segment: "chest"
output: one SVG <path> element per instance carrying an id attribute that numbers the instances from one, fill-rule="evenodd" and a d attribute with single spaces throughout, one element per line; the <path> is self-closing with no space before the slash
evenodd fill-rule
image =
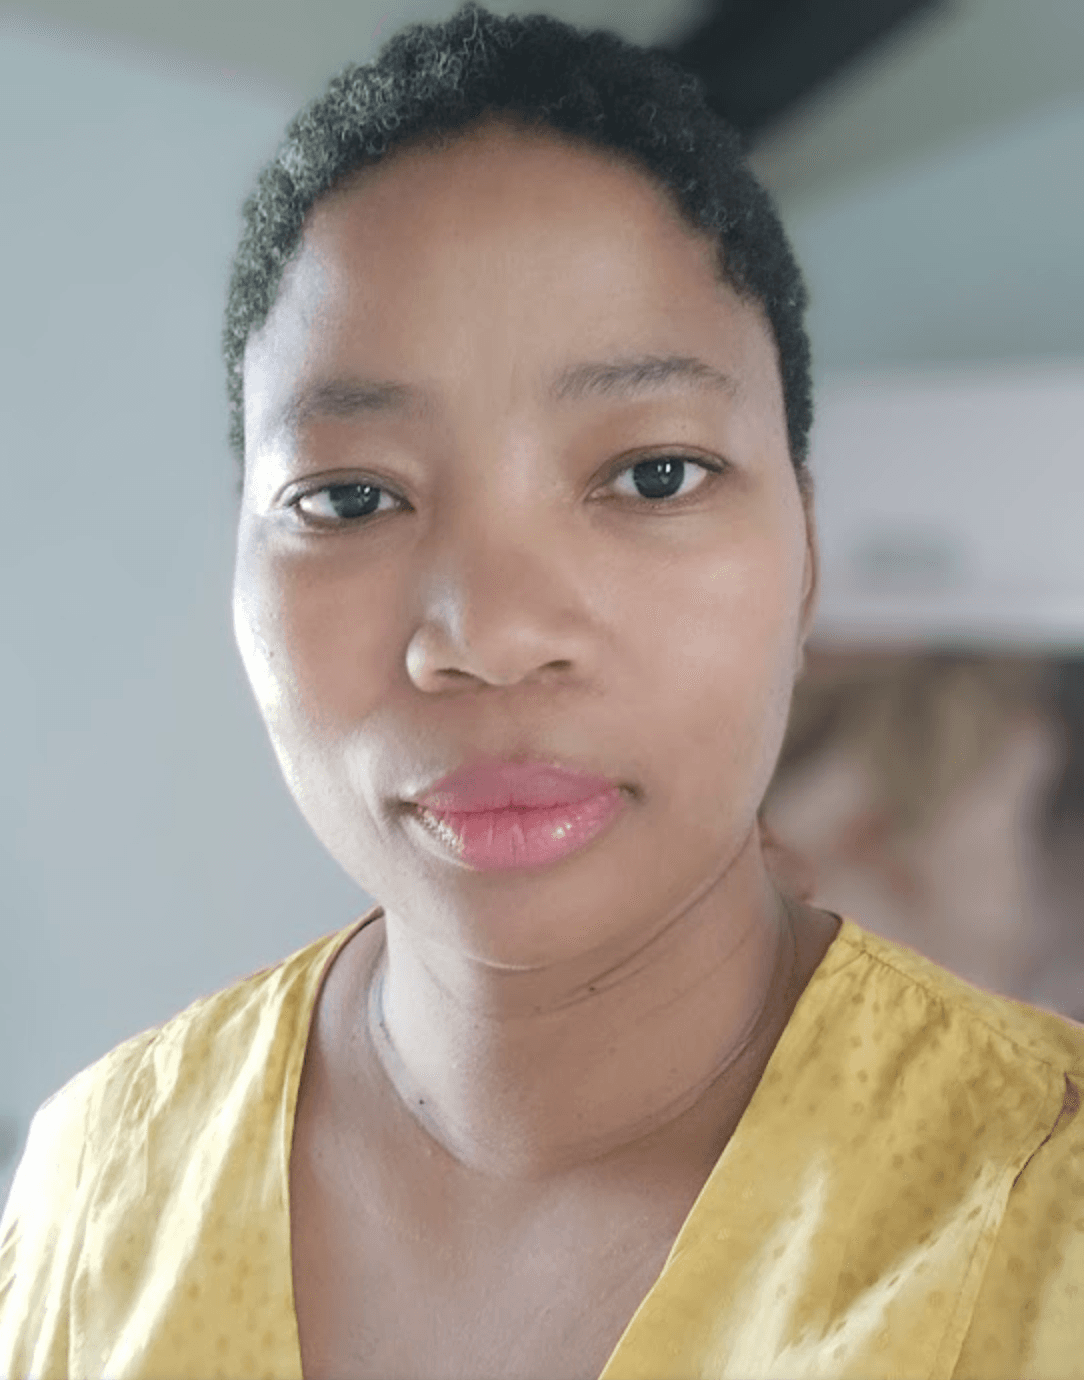
<path id="1" fill-rule="evenodd" d="M 348 1200 L 300 1171 L 294 1176 L 292 1257 L 296 1313 L 305 1380 L 396 1380 L 460 1378 L 464 1380 L 597 1380 L 634 1313 L 660 1273 L 676 1231 L 660 1230 L 649 1214 L 601 1227 L 553 1206 L 539 1219 L 502 1226 L 487 1214 L 451 1224 L 445 1214 L 387 1213 L 385 1205 Z"/>

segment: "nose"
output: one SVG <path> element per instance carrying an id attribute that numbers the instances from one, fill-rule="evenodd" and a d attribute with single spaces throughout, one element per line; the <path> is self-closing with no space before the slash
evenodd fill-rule
<path id="1" fill-rule="evenodd" d="M 476 529 L 437 555 L 424 574 L 420 616 L 405 653 L 408 675 L 418 689 L 431 693 L 478 686 L 506 687 L 584 671 L 589 653 L 589 616 L 582 585 L 570 577 L 575 565 L 556 548 L 542 549 L 537 539 L 490 531 L 481 535 Z"/>

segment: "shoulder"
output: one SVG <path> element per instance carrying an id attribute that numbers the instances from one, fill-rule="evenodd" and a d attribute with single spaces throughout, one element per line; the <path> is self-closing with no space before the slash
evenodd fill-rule
<path id="1" fill-rule="evenodd" d="M 55 1163 L 65 1182 L 87 1178 L 99 1134 L 113 1139 L 119 1126 L 151 1119 L 162 1104 L 175 1104 L 178 1097 L 202 1097 L 214 1087 L 234 1081 L 250 1059 L 255 1045 L 272 1055 L 297 1021 L 303 1021 L 326 963 L 357 928 L 352 924 L 347 930 L 325 936 L 283 960 L 196 1001 L 160 1025 L 124 1041 L 76 1075 L 42 1104 L 33 1121 L 27 1148 Z"/>
<path id="2" fill-rule="evenodd" d="M 840 977 L 849 969 L 852 979 L 892 1004 L 881 1006 L 886 1025 L 911 1033 L 924 1029 L 933 1040 L 950 1034 L 961 1049 L 1021 1070 L 1047 1070 L 1061 1077 L 1084 1081 L 1084 1026 L 1057 1014 L 979 988 L 906 947 L 866 931 L 846 919 L 822 966 L 826 977 Z"/>
<path id="3" fill-rule="evenodd" d="M 1084 1027 L 1061 1016 L 979 989 L 908 949 L 845 922 L 810 983 L 791 1073 L 818 1103 L 800 1129 L 803 1147 L 822 1147 L 847 1195 L 840 1202 L 858 1275 L 876 1262 L 890 1280 L 900 1278 L 900 1262 L 910 1260 L 923 1284 L 921 1328 L 943 1369 L 923 1372 L 995 1379 L 1026 1375 L 1045 1380 L 1078 1373 L 1084 1326 Z M 792 1092 L 787 1114 L 800 1102 Z"/>
<path id="4" fill-rule="evenodd" d="M 197 1001 L 161 1025 L 130 1038 L 72 1078 L 37 1110 L 0 1225 L 0 1374 L 13 1360 L 13 1335 L 21 1335 L 29 1317 L 54 1316 L 56 1337 L 65 1333 L 63 1300 L 70 1292 L 91 1223 L 102 1218 L 101 1203 L 146 1202 L 149 1176 L 168 1177 L 179 1169 L 213 1119 L 216 1140 L 228 1140 L 225 1122 L 238 1123 L 253 1106 L 269 1110 L 281 1099 L 290 1070 L 303 1059 L 307 1025 L 322 977 L 333 956 L 369 917 L 306 947 L 284 960 Z"/>
<path id="5" fill-rule="evenodd" d="M 982 1152 L 979 1168 L 986 1173 L 991 1198 L 1002 1204 L 974 1249 L 972 1281 L 960 1294 L 967 1303 L 958 1313 L 960 1349 L 953 1375 L 1030 1375 L 1042 1380 L 1078 1373 L 1084 1338 L 1084 1027 L 1064 1017 L 976 988 L 911 951 L 845 923 L 835 959 L 840 979 L 849 968 L 880 996 L 888 1021 L 888 1040 L 904 1083 L 913 1051 L 938 1051 L 923 1085 L 928 1145 L 937 1141 L 937 1109 L 960 1097 L 974 1108 L 968 1139 Z M 1001 1193 L 993 1193 L 992 1167 L 1004 1169 Z"/>

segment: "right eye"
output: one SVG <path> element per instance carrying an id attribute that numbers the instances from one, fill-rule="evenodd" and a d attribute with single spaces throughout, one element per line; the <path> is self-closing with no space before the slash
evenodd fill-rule
<path id="1" fill-rule="evenodd" d="M 301 494 L 291 501 L 290 506 L 299 513 L 303 521 L 322 526 L 348 524 L 362 521 L 383 511 L 389 511 L 401 503 L 389 491 L 367 481 L 323 485 Z"/>

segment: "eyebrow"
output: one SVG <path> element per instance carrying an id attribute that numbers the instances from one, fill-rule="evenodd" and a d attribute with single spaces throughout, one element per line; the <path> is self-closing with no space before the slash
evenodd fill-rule
<path id="1" fill-rule="evenodd" d="M 419 410 L 425 400 L 420 391 L 405 384 L 371 380 L 342 378 L 317 381 L 300 389 L 287 404 L 281 415 L 281 426 L 292 430 L 314 416 L 324 416 L 350 418 L 358 415 L 394 412 L 404 413 Z"/>
<path id="2" fill-rule="evenodd" d="M 736 380 L 695 356 L 647 354 L 618 360 L 579 363 L 561 372 L 552 383 L 549 394 L 557 401 L 571 401 L 600 396 L 629 396 L 678 383 L 734 393 L 737 389 Z"/>
<path id="3" fill-rule="evenodd" d="M 547 393 L 556 402 L 580 401 L 592 397 L 628 397 L 677 383 L 733 393 L 738 390 L 735 379 L 695 356 L 649 354 L 610 360 L 580 362 L 563 370 L 551 381 Z M 318 381 L 303 387 L 284 408 L 280 425 L 293 429 L 314 416 L 350 418 L 365 414 L 425 412 L 429 406 L 429 394 L 415 386 L 389 381 L 344 378 Z"/>

